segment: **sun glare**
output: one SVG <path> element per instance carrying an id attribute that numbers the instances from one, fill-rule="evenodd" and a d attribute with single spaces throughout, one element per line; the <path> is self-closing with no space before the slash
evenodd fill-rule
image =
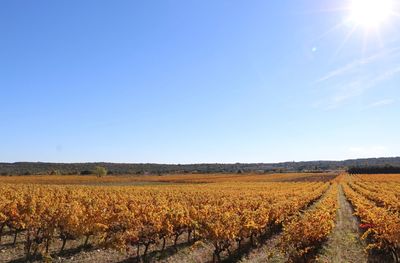
<path id="1" fill-rule="evenodd" d="M 368 28 L 380 26 L 383 23 L 392 15 L 393 10 L 393 0 L 351 0 L 350 9 L 351 14 L 350 17 L 351 20 L 358 25 L 363 26 Z"/>

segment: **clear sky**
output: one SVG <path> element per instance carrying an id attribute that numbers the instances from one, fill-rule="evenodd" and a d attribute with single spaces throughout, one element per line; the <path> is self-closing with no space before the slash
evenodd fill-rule
<path id="1" fill-rule="evenodd" d="M 368 10 L 361 10 L 348 0 L 323 1 L 319 0 L 239 1 L 209 0 L 112 1 L 92 0 L 25 0 L 1 0 L 0 5 L 0 162 L 25 161 L 78 162 L 95 161 L 180 163 L 217 162 L 263 162 L 339 159 L 384 156 L 400 156 L 400 20 L 397 6 L 393 5 L 388 15 L 374 5 Z"/>

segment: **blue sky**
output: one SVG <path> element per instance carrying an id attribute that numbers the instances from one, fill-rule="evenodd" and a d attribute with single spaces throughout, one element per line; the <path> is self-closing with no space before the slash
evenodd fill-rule
<path id="1" fill-rule="evenodd" d="M 0 162 L 25 161 L 77 162 L 96 161 L 180 163 L 215 162 L 264 162 L 312 160 L 386 156 L 400 156 L 399 118 L 400 108 L 400 33 L 400 19 L 395 15 L 374 29 L 353 25 L 346 20 L 350 11 L 344 9 L 350 0 L 320 1 L 316 0 L 248 1 L 123 1 L 82 0 L 42 1 L 2 0 L 0 4 L 0 119 Z"/>

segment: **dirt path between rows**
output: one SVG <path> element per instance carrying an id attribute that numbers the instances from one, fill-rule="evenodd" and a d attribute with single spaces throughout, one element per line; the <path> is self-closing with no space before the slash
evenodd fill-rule
<path id="1" fill-rule="evenodd" d="M 336 225 L 328 240 L 322 249 L 318 257 L 318 262 L 322 262 L 343 263 L 341 262 L 362 263 L 367 262 L 368 255 L 365 251 L 365 244 L 360 240 L 359 223 L 353 213 L 352 207 L 345 197 L 341 184 L 339 186 L 338 196 L 339 208 L 337 214 L 337 218 Z"/>

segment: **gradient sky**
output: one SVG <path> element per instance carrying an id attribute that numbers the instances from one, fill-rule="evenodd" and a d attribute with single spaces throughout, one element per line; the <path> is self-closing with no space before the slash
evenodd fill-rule
<path id="1" fill-rule="evenodd" d="M 27 161 L 76 162 L 96 161 L 180 163 L 215 162 L 263 162 L 339 159 L 384 156 L 400 156 L 400 18 L 393 17 L 376 30 L 359 27 L 353 30 L 354 25 L 345 21 L 349 15 L 348 0 L 325 1 L 315 0 L 246 1 L 198 0 L 127 1 L 77 0 L 43 1 L 1 0 L 0 5 L 0 162 Z"/>

